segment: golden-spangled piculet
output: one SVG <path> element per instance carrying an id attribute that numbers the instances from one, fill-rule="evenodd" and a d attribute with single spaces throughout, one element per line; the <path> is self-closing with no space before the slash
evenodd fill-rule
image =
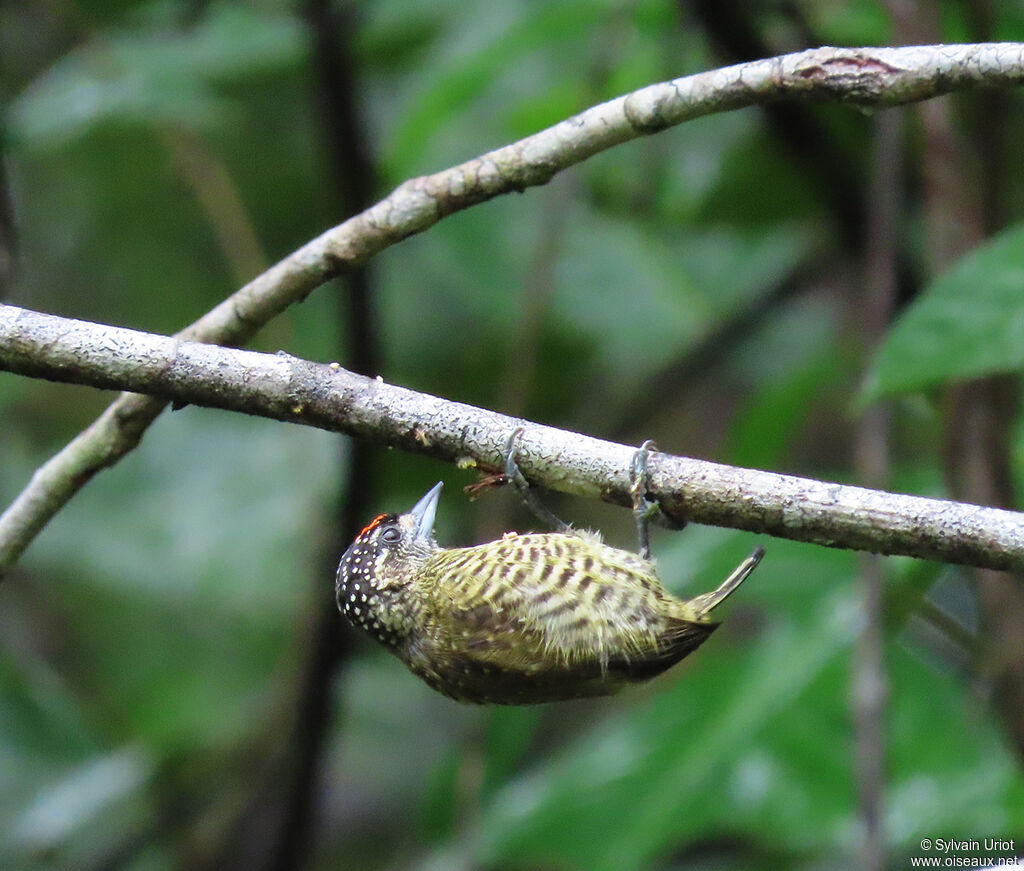
<path id="1" fill-rule="evenodd" d="M 540 534 L 509 534 L 498 540 L 470 548 L 439 547 L 432 532 L 441 489 L 439 482 L 406 515 L 380 514 L 362 531 L 341 559 L 335 589 L 340 611 L 353 623 L 383 644 L 431 687 L 454 699 L 465 702 L 520 705 L 611 694 L 631 683 L 643 682 L 665 671 L 702 644 L 719 624 L 709 620 L 709 613 L 738 587 L 759 563 L 764 550 L 758 548 L 714 591 L 686 601 L 673 597 L 658 580 L 654 563 L 642 556 L 605 545 L 596 534 L 572 531 Z"/>

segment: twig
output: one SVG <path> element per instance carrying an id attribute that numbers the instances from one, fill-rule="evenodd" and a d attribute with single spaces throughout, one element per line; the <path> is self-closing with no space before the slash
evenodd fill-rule
<path id="1" fill-rule="evenodd" d="M 388 246 L 425 229 L 452 213 L 508 192 L 546 183 L 558 172 L 608 148 L 706 114 L 784 99 L 836 100 L 866 107 L 882 107 L 923 99 L 976 85 L 1014 85 L 1024 81 L 1024 43 L 986 43 L 895 48 L 820 48 L 711 71 L 650 86 L 593 107 L 532 136 L 439 173 L 406 182 L 385 199 L 303 246 L 228 298 L 178 335 L 181 339 L 229 345 L 244 343 L 272 318 L 333 276 L 362 264 Z M 42 466 L 0 519 L 3 552 L 0 569 L 12 563 L 53 516 L 98 472 L 131 451 L 164 406 L 163 400 L 123 395 L 66 447 Z"/>
<path id="2" fill-rule="evenodd" d="M 864 246 L 865 212 L 864 185 L 861 168 L 854 160 L 848 143 L 842 143 L 821 115 L 808 106 L 789 102 L 761 106 L 765 130 L 792 161 L 801 177 L 814 186 L 816 202 L 822 203 L 838 233 L 844 248 L 859 252 Z M 676 0 L 682 17 L 695 16 L 717 57 L 723 62 L 737 63 L 775 54 L 771 39 L 764 36 L 768 28 L 759 27 L 758 16 L 751 13 L 749 0 Z M 796 4 L 784 4 L 777 12 L 789 19 L 789 25 L 800 31 L 808 30 L 804 22 L 797 20 Z M 818 36 L 810 33 L 801 33 L 809 45 L 816 44 Z"/>
<path id="3" fill-rule="evenodd" d="M 858 784 L 861 825 L 860 866 L 863 871 L 882 871 L 886 863 L 886 843 L 884 806 L 886 777 L 885 710 L 889 687 L 884 658 L 884 602 L 886 566 L 877 555 L 863 555 L 860 561 L 859 595 L 862 615 L 852 666 L 851 697 L 854 731 L 855 760 L 854 771 Z M 867 201 L 867 242 L 864 263 L 864 290 L 857 302 L 865 348 L 873 347 L 882 340 L 893 315 L 898 283 L 899 231 L 903 190 L 903 114 L 899 110 L 879 114 L 874 120 L 871 177 Z M 858 478 L 872 486 L 886 486 L 889 471 L 890 409 L 883 403 L 867 408 L 857 426 L 855 454 Z"/>
<path id="4" fill-rule="evenodd" d="M 645 377 L 643 390 L 634 392 L 621 406 L 610 411 L 602 410 L 602 417 L 609 422 L 606 429 L 612 437 L 623 438 L 635 431 L 637 421 L 649 421 L 667 406 L 665 397 L 677 397 L 715 372 L 732 358 L 735 348 L 750 337 L 772 314 L 795 297 L 817 287 L 824 276 L 820 256 L 816 251 L 793 266 L 789 272 L 781 274 L 759 294 L 742 302 L 715 322 L 677 357 Z"/>
<path id="5" fill-rule="evenodd" d="M 509 432 L 524 425 L 517 461 L 528 478 L 560 491 L 630 505 L 628 465 L 635 449 L 394 386 L 341 369 L 292 357 L 223 348 L 37 313 L 0 304 L 0 369 L 46 379 L 147 391 L 166 400 L 221 408 L 333 430 L 483 471 L 500 471 Z M 669 518 L 730 527 L 819 544 L 995 568 L 1024 569 L 1024 514 L 934 499 L 897 494 L 729 466 L 656 452 L 651 458 L 650 494 Z M 18 552 L 17 530 L 0 522 L 0 572 L 11 565 Z"/>
<path id="6" fill-rule="evenodd" d="M 331 690 L 336 675 L 353 650 L 353 632 L 338 633 L 338 613 L 333 588 L 318 582 L 314 617 L 298 689 L 296 714 L 286 759 L 288 765 L 276 790 L 281 801 L 281 822 L 263 866 L 267 871 L 300 871 L 311 866 L 315 848 L 318 792 L 321 788 L 332 729 L 338 727 L 339 696 Z M 319 126 L 339 210 L 343 215 L 361 211 L 373 202 L 377 177 L 360 104 L 360 87 L 351 42 L 357 34 L 359 22 L 354 7 L 323 0 L 306 0 L 303 7 L 312 47 L 310 62 L 315 84 Z M 339 316 L 346 366 L 357 373 L 370 374 L 379 371 L 380 335 L 370 267 L 350 270 L 340 281 Z M 347 454 L 347 472 L 339 482 L 332 535 L 324 554 L 324 576 L 332 577 L 340 554 L 364 522 L 374 501 L 374 444 L 357 440 L 349 452 L 339 439 L 337 449 Z M 227 851 L 237 850 L 237 844 L 226 843 Z"/>

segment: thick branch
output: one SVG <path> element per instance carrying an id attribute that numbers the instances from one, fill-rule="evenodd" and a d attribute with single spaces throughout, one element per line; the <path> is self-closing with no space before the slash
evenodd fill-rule
<path id="1" fill-rule="evenodd" d="M 786 98 L 830 100 L 880 107 L 920 100 L 976 85 L 1012 85 L 1024 82 L 1024 43 L 992 43 L 975 45 L 845 49 L 821 48 L 719 69 L 649 86 L 589 109 L 539 133 L 446 170 L 406 182 L 378 204 L 321 235 L 273 267 L 179 334 L 185 339 L 222 344 L 244 343 L 259 327 L 333 275 L 362 263 L 388 246 L 428 228 L 447 215 L 499 195 L 546 183 L 557 173 L 615 145 L 706 115 Z"/>
<path id="2" fill-rule="evenodd" d="M 1024 80 L 1024 43 L 989 43 L 976 45 L 846 49 L 820 48 L 771 59 L 741 64 L 653 85 L 594 107 L 537 134 L 444 171 L 404 183 L 383 201 L 309 242 L 232 295 L 178 335 L 185 340 L 231 345 L 243 344 L 268 321 L 333 276 L 361 264 L 390 245 L 426 229 L 449 214 L 496 196 L 547 182 L 553 175 L 607 148 L 703 115 L 783 99 L 828 99 L 880 107 L 927 98 L 974 85 L 1014 85 Z M 164 406 L 163 400 L 128 395 L 120 397 L 90 426 L 36 472 L 29 484 L 0 518 L 5 551 L 0 566 L 12 564 L 39 531 L 91 477 L 132 450 Z"/>
<path id="3" fill-rule="evenodd" d="M 394 386 L 338 368 L 291 357 L 224 348 L 52 316 L 0 305 L 0 369 L 47 379 L 150 392 L 166 400 L 221 408 L 314 426 L 366 438 L 412 452 L 489 471 L 501 469 L 505 443 L 513 428 L 526 426 L 518 462 L 530 479 L 561 491 L 630 505 L 628 470 L 633 448 L 537 424 Z M 986 567 L 1024 570 L 1024 514 L 933 499 L 896 494 L 728 466 L 665 454 L 654 454 L 651 463 L 651 493 L 671 518 L 736 528 L 825 545 L 921 557 Z M 10 530 L 0 523 L 0 571 L 12 561 Z"/>

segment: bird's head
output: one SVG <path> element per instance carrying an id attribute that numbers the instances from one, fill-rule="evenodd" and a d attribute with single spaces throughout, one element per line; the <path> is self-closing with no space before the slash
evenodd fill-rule
<path id="1" fill-rule="evenodd" d="M 362 530 L 341 558 L 336 579 L 336 596 L 339 609 L 352 621 L 373 634 L 383 636 L 395 630 L 391 613 L 392 595 L 403 590 L 438 547 L 433 534 L 434 520 L 442 486 L 440 481 L 407 514 L 380 514 Z"/>

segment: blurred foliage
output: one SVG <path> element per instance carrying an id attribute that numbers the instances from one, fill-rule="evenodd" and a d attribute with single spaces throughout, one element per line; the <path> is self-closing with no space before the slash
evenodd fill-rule
<path id="1" fill-rule="evenodd" d="M 467 210 L 380 255 L 372 264 L 385 378 L 407 386 L 610 438 L 657 441 L 669 451 L 831 479 L 856 480 L 850 448 L 866 377 L 868 401 L 895 393 L 892 487 L 943 496 L 942 406 L 920 391 L 984 373 L 1021 370 L 1022 237 L 1019 224 L 971 253 L 909 303 L 873 362 L 858 333 L 862 263 L 844 245 L 826 194 L 754 109 L 702 119 L 597 156 L 546 186 Z M 348 470 L 335 436 L 191 408 L 164 415 L 134 454 L 91 484 L 46 530 L 0 589 L 0 864 L 3 869 L 201 868 L 242 850 L 235 824 L 274 787 L 291 731 L 315 613 L 348 530 L 331 529 L 331 503 Z M 454 869 L 849 868 L 860 841 L 848 675 L 858 623 L 855 558 L 840 551 L 776 541 L 712 644 L 652 686 L 612 699 L 533 709 L 466 709 L 433 694 L 383 653 L 361 643 L 334 681 L 333 725 L 315 789 L 313 867 Z M 260 269 L 340 220 L 326 179 L 336 170 L 318 114 L 311 28 L 301 3 L 87 1 L 0 6 L 4 149 L 19 252 L 7 299 L 32 308 L 170 333 L 195 318 Z M 564 3 L 381 0 L 341 6 L 381 195 L 407 178 L 456 164 L 630 89 L 721 64 L 695 7 L 666 0 L 574 0 Z M 886 822 L 892 863 L 901 864 L 923 837 L 1024 837 L 1024 776 L 975 659 L 979 630 L 972 596 L 957 569 L 890 559 L 884 648 L 888 673 Z M 0 375 L 0 498 L 8 502 L 45 458 L 99 411 L 108 396 Z M 531 521 L 501 492 L 472 505 L 458 495 L 466 473 L 415 457 L 379 452 L 380 509 L 404 509 L 440 476 L 450 483 L 438 523 L 442 543 L 467 543 Z M 767 53 L 820 44 L 881 44 L 893 38 L 884 3 L 806 1 L 755 7 Z M 654 541 L 664 579 L 679 594 L 708 589 L 753 545 L 750 535 L 694 527 Z M 344 357 L 337 288 L 327 286 L 263 331 L 256 346 L 326 360 Z M 865 178 L 872 119 L 853 110 L 810 107 Z M 919 137 L 908 135 L 905 243 L 910 266 L 922 262 Z M 630 516 L 604 505 L 562 502 L 560 512 L 631 547 Z M 1024 165 L 1008 160 L 996 185 L 1012 221 L 1024 213 Z M 1011 1 L 990 3 L 992 36 L 1024 38 L 1024 12 Z M 941 4 L 941 40 L 974 39 L 966 4 Z M 1024 123 L 1016 93 L 1002 135 L 1017 143 Z M 966 136 L 979 95 L 963 94 L 954 105 Z M 954 636 L 929 619 L 937 607 L 963 630 Z M 1024 428 L 1017 426 L 1013 452 L 1024 469 Z"/>
<path id="2" fill-rule="evenodd" d="M 920 390 L 947 382 L 996 373 L 1016 372 L 1024 368 L 1024 268 L 1024 225 L 1016 225 L 975 249 L 932 283 L 893 327 L 880 351 L 866 391 L 867 399 L 875 399 L 882 395 Z"/>

